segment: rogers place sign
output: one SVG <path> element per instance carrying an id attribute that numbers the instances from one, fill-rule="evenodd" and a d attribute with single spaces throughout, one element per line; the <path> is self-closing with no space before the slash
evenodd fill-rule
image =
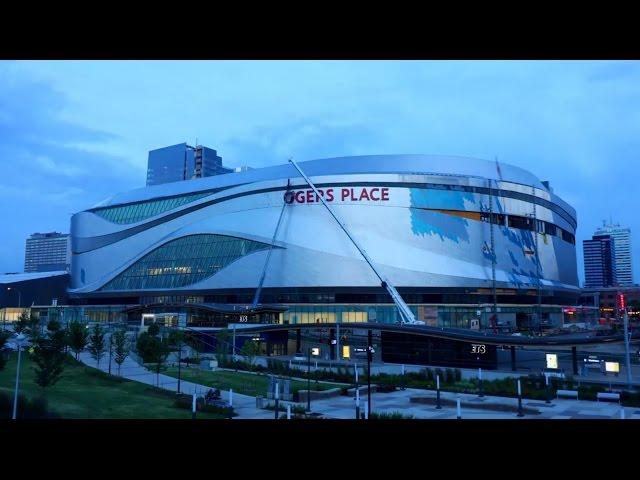
<path id="1" fill-rule="evenodd" d="M 338 188 L 318 189 L 319 194 L 323 197 L 326 202 L 342 201 L 343 202 L 348 201 L 357 202 L 361 201 L 368 202 L 380 202 L 389 200 L 389 187 L 373 187 L 369 188 L 363 187 L 351 187 L 349 188 Z M 287 204 L 300 203 L 320 203 L 319 196 L 310 188 L 305 190 L 297 190 L 289 191 L 284 194 L 284 200 Z"/>

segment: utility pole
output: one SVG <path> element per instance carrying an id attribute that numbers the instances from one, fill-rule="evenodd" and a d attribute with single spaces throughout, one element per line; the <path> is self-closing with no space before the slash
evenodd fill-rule
<path id="1" fill-rule="evenodd" d="M 311 412 L 310 403 L 310 372 L 310 365 L 311 347 L 308 347 L 308 353 L 307 358 L 308 356 L 307 369 L 307 400 L 307 412 Z"/>
<path id="2" fill-rule="evenodd" d="M 629 338 L 628 315 L 625 300 L 624 294 L 619 294 L 622 310 L 623 308 L 623 326 L 624 330 L 625 350 L 625 358 L 627 378 L 627 385 L 628 389 L 632 389 L 632 383 L 631 366 L 630 357 Z"/>
<path id="3" fill-rule="evenodd" d="M 541 334 L 542 329 L 541 324 L 541 273 L 539 251 L 538 227 L 536 203 L 535 201 L 536 195 L 535 186 L 532 185 L 532 194 L 534 198 L 533 207 L 533 218 L 534 224 L 533 226 L 535 250 L 536 272 L 537 278 L 537 302 L 536 317 L 538 324 L 538 328 Z"/>
<path id="4" fill-rule="evenodd" d="M 371 413 L 371 374 L 372 348 L 372 330 L 368 330 L 368 337 L 367 360 L 367 381 L 368 385 L 367 392 L 368 398 L 367 407 L 368 417 Z"/>
<path id="5" fill-rule="evenodd" d="M 494 241 L 494 225 L 493 202 L 493 197 L 492 180 L 487 178 L 489 186 L 489 212 L 490 234 L 491 255 L 492 277 L 492 291 L 493 301 L 492 322 L 497 323 L 497 304 L 496 281 L 496 258 Z"/>

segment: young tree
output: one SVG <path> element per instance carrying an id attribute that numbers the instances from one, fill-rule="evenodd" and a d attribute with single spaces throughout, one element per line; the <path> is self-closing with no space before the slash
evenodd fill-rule
<path id="1" fill-rule="evenodd" d="M 33 360 L 36 365 L 33 369 L 35 373 L 35 381 L 43 390 L 48 387 L 54 385 L 60 378 L 63 372 L 65 363 L 65 355 L 64 351 L 65 345 L 63 329 L 49 331 L 48 336 L 39 336 L 35 341 L 35 346 L 33 352 Z"/>
<path id="2" fill-rule="evenodd" d="M 27 330 L 32 339 L 35 339 L 40 336 L 40 320 L 37 316 L 32 313 L 28 318 L 28 325 Z"/>
<path id="3" fill-rule="evenodd" d="M 196 363 L 199 363 L 200 359 L 200 354 L 203 350 L 204 346 L 202 341 L 198 338 L 197 334 L 193 333 L 188 333 L 184 339 L 185 343 L 192 349 L 195 354 L 196 358 Z"/>
<path id="4" fill-rule="evenodd" d="M 157 376 L 157 383 L 159 386 L 159 373 L 164 367 L 168 356 L 171 351 L 171 347 L 167 339 L 151 334 L 147 331 L 139 335 L 136 345 L 137 353 L 141 356 L 144 363 L 151 363 L 155 365 L 155 369 Z"/>
<path id="5" fill-rule="evenodd" d="M 253 340 L 247 340 L 243 345 L 240 351 L 241 355 L 242 355 L 246 358 L 249 365 L 252 370 L 255 358 L 260 352 L 260 347 L 259 343 Z"/>
<path id="6" fill-rule="evenodd" d="M 3 351 L 6 342 L 10 336 L 10 334 L 6 332 L 2 331 L 0 331 L 0 370 L 1 372 L 4 368 L 6 364 L 7 360 L 7 358 Z"/>
<path id="7" fill-rule="evenodd" d="M 68 339 L 68 345 L 75 354 L 76 361 L 78 359 L 80 353 L 87 347 L 89 333 L 84 323 L 73 320 L 68 325 L 68 331 L 67 335 Z"/>
<path id="8" fill-rule="evenodd" d="M 14 324 L 14 332 L 19 334 L 20 333 L 28 333 L 29 321 L 29 316 L 25 310 L 19 316 L 17 321 Z"/>
<path id="9" fill-rule="evenodd" d="M 104 337 L 105 337 L 105 333 L 100 324 L 96 324 L 89 338 L 89 342 L 88 349 L 92 357 L 97 363 L 98 368 L 100 360 L 105 353 L 106 349 Z"/>
<path id="10" fill-rule="evenodd" d="M 126 331 L 122 329 L 114 333 L 111 337 L 111 341 L 113 342 L 115 358 L 114 359 L 118 367 L 118 377 L 120 374 L 121 366 L 124 362 L 129 353 L 130 345 L 129 341 L 126 335 Z"/>
<path id="11" fill-rule="evenodd" d="M 216 356 L 218 361 L 221 366 L 225 365 L 227 362 L 227 358 L 230 348 L 230 338 L 231 336 L 228 329 L 223 329 L 218 332 L 216 336 Z"/>

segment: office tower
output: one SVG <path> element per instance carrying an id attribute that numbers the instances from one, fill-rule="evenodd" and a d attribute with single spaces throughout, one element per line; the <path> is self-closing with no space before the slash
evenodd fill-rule
<path id="1" fill-rule="evenodd" d="M 222 158 L 218 156 L 216 150 L 200 145 L 193 147 L 181 142 L 181 144 L 151 150 L 148 157 L 147 186 L 224 174 L 233 172 L 233 169 L 222 167 Z"/>
<path id="2" fill-rule="evenodd" d="M 633 286 L 633 278 L 631 252 L 631 236 L 629 228 L 622 227 L 618 224 L 612 224 L 606 225 L 603 221 L 603 226 L 596 230 L 595 235 L 609 235 L 614 239 L 615 247 L 615 267 L 618 286 Z"/>
<path id="3" fill-rule="evenodd" d="M 71 253 L 70 242 L 70 235 L 56 232 L 50 232 L 48 233 L 33 233 L 26 241 L 24 272 L 28 273 L 35 272 L 60 271 L 69 270 Z"/>
<path id="4" fill-rule="evenodd" d="M 594 235 L 591 240 L 583 240 L 585 279 L 585 288 L 611 287 L 617 285 L 615 265 L 615 246 L 613 238 L 608 235 Z"/>

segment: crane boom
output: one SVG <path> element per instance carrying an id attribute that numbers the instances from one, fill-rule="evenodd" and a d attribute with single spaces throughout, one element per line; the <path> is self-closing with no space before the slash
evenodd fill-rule
<path id="1" fill-rule="evenodd" d="M 301 169 L 293 159 L 288 160 L 296 169 L 308 184 L 325 207 L 360 253 L 379 279 L 382 285 L 390 295 L 400 313 L 402 324 L 424 325 L 424 322 L 415 319 L 413 313 L 392 284 L 390 284 L 376 268 L 366 252 L 358 243 L 350 233 L 346 226 L 337 216 L 330 206 L 326 202 L 313 183 Z"/>

